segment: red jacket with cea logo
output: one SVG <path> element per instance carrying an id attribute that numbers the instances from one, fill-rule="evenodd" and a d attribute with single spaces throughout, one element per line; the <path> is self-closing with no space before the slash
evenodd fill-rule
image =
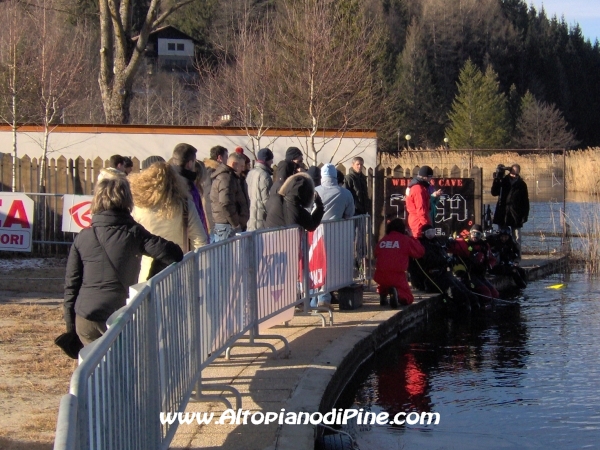
<path id="1" fill-rule="evenodd" d="M 418 240 L 401 233 L 394 231 L 382 237 L 375 250 L 375 255 L 377 259 L 376 267 L 374 275 L 374 279 L 381 287 L 397 287 L 400 298 L 412 299 L 413 297 L 407 282 L 405 273 L 408 268 L 409 258 L 420 258 L 425 254 L 425 249 Z"/>

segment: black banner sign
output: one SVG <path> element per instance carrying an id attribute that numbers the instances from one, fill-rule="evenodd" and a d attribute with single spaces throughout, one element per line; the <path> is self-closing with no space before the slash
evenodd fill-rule
<path id="1" fill-rule="evenodd" d="M 462 230 L 469 229 L 475 222 L 475 180 L 471 178 L 432 178 L 430 192 L 442 189 L 442 194 L 438 201 L 434 226 L 438 236 L 450 236 L 454 233 L 459 234 Z M 386 190 L 387 194 L 385 210 L 387 218 L 394 217 L 399 217 L 406 220 L 405 203 L 406 190 L 412 178 L 387 178 L 386 183 Z"/>

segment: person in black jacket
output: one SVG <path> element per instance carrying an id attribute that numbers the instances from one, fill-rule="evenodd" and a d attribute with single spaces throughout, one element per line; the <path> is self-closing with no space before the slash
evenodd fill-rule
<path id="1" fill-rule="evenodd" d="M 511 227 L 513 238 L 521 249 L 521 235 L 520 230 L 527 221 L 530 209 L 527 185 L 520 176 L 520 166 L 513 163 L 508 174 L 504 175 L 506 169 L 503 165 L 499 165 L 495 173 L 491 191 L 492 195 L 498 197 L 496 208 L 494 213 L 493 222 L 501 228 L 506 227 Z"/>
<path id="2" fill-rule="evenodd" d="M 284 183 L 277 193 L 271 196 L 267 205 L 267 209 L 266 228 L 282 227 L 293 225 L 299 225 L 308 231 L 314 231 L 319 225 L 324 214 L 323 202 L 315 192 L 313 179 L 306 173 L 302 172 L 291 176 Z M 307 209 L 313 204 L 313 200 L 316 206 L 313 212 L 309 213 Z"/>
<path id="3" fill-rule="evenodd" d="M 135 221 L 130 214 L 133 207 L 133 200 L 128 181 L 123 177 L 104 178 L 97 184 L 91 207 L 92 219 L 92 226 L 79 232 L 71 247 L 66 268 L 64 300 L 64 317 L 68 333 L 75 329 L 83 344 L 87 345 L 102 336 L 106 330 L 106 321 L 112 313 L 125 305 L 129 287 L 138 281 L 142 255 L 150 256 L 167 265 L 183 260 L 183 252 L 178 245 L 150 233 Z"/>
<path id="4" fill-rule="evenodd" d="M 355 202 L 355 215 L 371 214 L 371 203 L 368 194 L 368 189 L 366 176 L 362 172 L 364 165 L 364 159 L 361 157 L 354 157 L 352 160 L 352 165 L 348 173 L 345 178 L 345 182 L 344 187 L 348 189 L 352 194 Z"/>

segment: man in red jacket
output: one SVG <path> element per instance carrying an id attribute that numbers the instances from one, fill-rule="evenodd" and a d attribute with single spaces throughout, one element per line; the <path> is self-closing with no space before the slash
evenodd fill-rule
<path id="1" fill-rule="evenodd" d="M 406 278 L 406 272 L 409 262 L 409 258 L 420 258 L 425 254 L 425 249 L 419 241 L 406 235 L 405 225 L 402 219 L 397 218 L 391 221 L 386 228 L 386 234 L 379 242 L 375 251 L 377 261 L 374 276 L 374 280 L 379 284 L 378 291 L 380 295 L 380 302 L 382 306 L 387 305 L 387 295 L 390 294 L 390 304 L 392 308 L 396 308 L 399 302 L 405 305 L 413 304 L 414 298 Z"/>
<path id="2" fill-rule="evenodd" d="M 430 187 L 430 183 L 433 176 L 433 171 L 431 167 L 425 165 L 421 167 L 416 177 L 409 183 L 405 203 L 406 211 L 408 214 L 408 225 L 413 237 L 421 237 L 421 230 L 424 225 L 432 225 L 430 200 L 432 196 L 436 198 L 441 195 L 441 189 L 432 193 Z"/>

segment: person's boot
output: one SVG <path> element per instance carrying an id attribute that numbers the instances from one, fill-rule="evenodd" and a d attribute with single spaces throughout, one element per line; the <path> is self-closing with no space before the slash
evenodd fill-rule
<path id="1" fill-rule="evenodd" d="M 387 294 L 386 292 L 383 292 L 379 294 L 380 298 L 380 306 L 386 306 L 388 305 Z"/>
<path id="2" fill-rule="evenodd" d="M 390 295 L 390 305 L 392 309 L 394 309 L 398 308 L 399 304 L 399 299 L 397 289 L 393 287 L 389 289 Z"/>

